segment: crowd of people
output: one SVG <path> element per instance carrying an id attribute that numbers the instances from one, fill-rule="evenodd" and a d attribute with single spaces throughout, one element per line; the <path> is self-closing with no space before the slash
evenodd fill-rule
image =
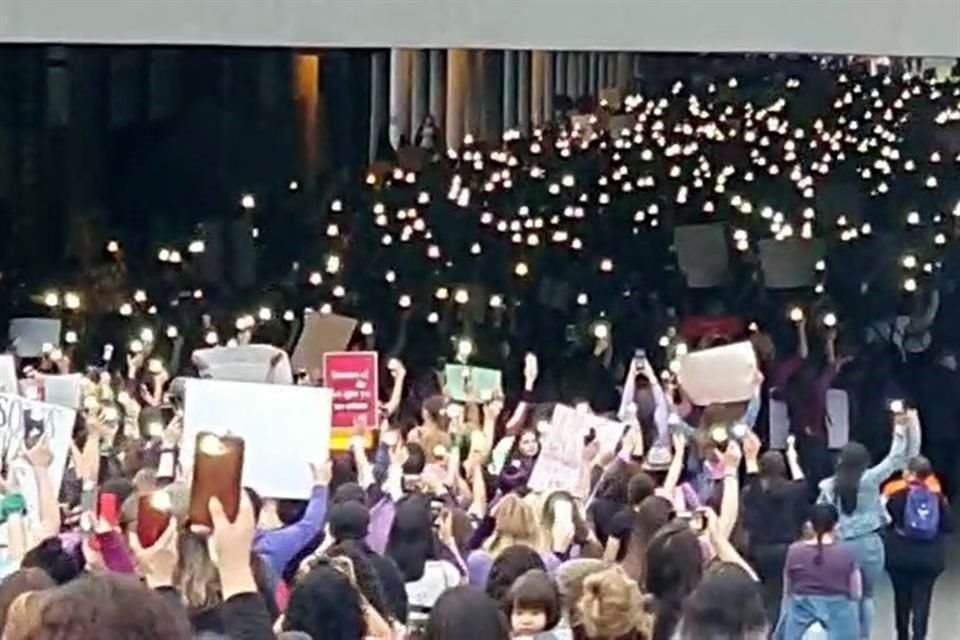
<path id="1" fill-rule="evenodd" d="M 960 148 L 949 148 L 960 117 L 960 85 L 866 66 L 755 60 L 731 74 L 713 69 L 647 87 L 615 106 L 585 98 L 529 137 L 510 131 L 498 142 L 473 140 L 443 154 L 431 121 L 424 165 L 412 169 L 398 156 L 330 197 L 313 228 L 258 215 L 253 195 L 243 198 L 243 215 L 254 221 L 265 263 L 287 261 L 283 278 L 254 288 L 204 280 L 188 257 L 204 250 L 195 238 L 183 245 L 184 261 L 126 256 L 119 240 L 107 244 L 104 264 L 129 292 L 67 305 L 66 290 L 87 290 L 82 275 L 39 298 L 73 336 L 36 359 L 18 359 L 19 374 L 86 372 L 70 457 L 59 493 L 49 480 L 50 450 L 44 437 L 14 453 L 34 469 L 38 509 L 30 512 L 8 464 L 0 507 L 6 531 L 0 599 L 2 638 L 259 638 L 481 640 L 505 638 L 628 640 L 927 638 L 934 584 L 945 568 L 960 430 L 955 240 L 960 216 Z M 198 374 L 179 354 L 204 346 L 256 343 L 294 345 L 302 308 L 360 319 L 348 348 L 381 352 L 381 418 L 369 449 L 362 438 L 312 465 L 314 488 L 307 502 L 279 500 L 237 486 L 234 504 L 210 498 L 207 523 L 194 521 L 195 481 L 178 462 L 183 416 L 176 379 Z M 696 405 L 676 376 L 687 354 L 742 341 L 753 345 L 758 383 L 750 401 Z M 558 405 L 622 423 L 622 435 L 611 450 L 589 435 L 578 446 L 579 470 L 569 489 L 538 491 L 529 486 Z M 673 228 L 702 221 L 729 225 L 729 278 L 722 287 L 691 288 L 671 251 Z M 777 291 L 766 286 L 755 245 L 768 238 L 820 242 L 827 248 L 810 287 Z M 445 394 L 436 363 L 458 359 L 502 370 L 500 392 L 457 403 Z M 831 449 L 826 394 L 835 387 L 849 397 L 849 442 Z M 874 595 L 888 575 L 894 590 L 895 632 L 874 622 Z M 791 433 L 783 449 L 771 447 L 771 399 L 785 404 Z M 104 352 L 103 343 L 131 344 L 126 359 Z M 169 516 L 152 536 L 145 525 L 157 510 Z M 306 369 L 297 384 L 323 385 L 319 372 Z"/>

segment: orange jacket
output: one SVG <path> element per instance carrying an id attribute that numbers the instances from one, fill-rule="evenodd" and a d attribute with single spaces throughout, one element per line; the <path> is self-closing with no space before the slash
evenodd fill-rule
<path id="1" fill-rule="evenodd" d="M 891 479 L 883 486 L 882 495 L 888 497 L 899 491 L 907 488 L 907 483 L 902 476 Z M 927 479 L 925 483 L 928 489 L 938 494 L 942 494 L 942 487 L 935 475 L 930 475 Z"/>

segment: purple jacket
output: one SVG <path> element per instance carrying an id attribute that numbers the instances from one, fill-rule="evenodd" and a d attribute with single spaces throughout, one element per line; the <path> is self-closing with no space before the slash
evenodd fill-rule
<path id="1" fill-rule="evenodd" d="M 328 490 L 326 486 L 315 486 L 313 490 L 302 519 L 294 524 L 274 530 L 259 530 L 254 534 L 253 549 L 262 557 L 277 576 L 282 576 L 287 565 L 318 533 L 322 528 L 327 510 Z"/>

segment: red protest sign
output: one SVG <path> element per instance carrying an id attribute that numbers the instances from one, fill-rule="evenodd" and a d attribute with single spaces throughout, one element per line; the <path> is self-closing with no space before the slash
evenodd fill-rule
<path id="1" fill-rule="evenodd" d="M 348 446 L 348 440 L 355 427 L 362 426 L 369 430 L 375 428 L 378 423 L 378 361 L 376 352 L 328 352 L 323 355 L 323 372 L 324 386 L 332 390 L 333 398 L 331 420 L 332 429 L 331 448 L 342 449 Z"/>

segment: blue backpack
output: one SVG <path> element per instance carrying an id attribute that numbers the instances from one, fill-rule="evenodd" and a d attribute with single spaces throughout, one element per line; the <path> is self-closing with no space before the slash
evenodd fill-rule
<path id="1" fill-rule="evenodd" d="M 940 512 L 938 495 L 923 484 L 911 484 L 909 488 L 904 509 L 902 535 L 912 540 L 931 540 L 935 538 L 939 531 Z"/>

